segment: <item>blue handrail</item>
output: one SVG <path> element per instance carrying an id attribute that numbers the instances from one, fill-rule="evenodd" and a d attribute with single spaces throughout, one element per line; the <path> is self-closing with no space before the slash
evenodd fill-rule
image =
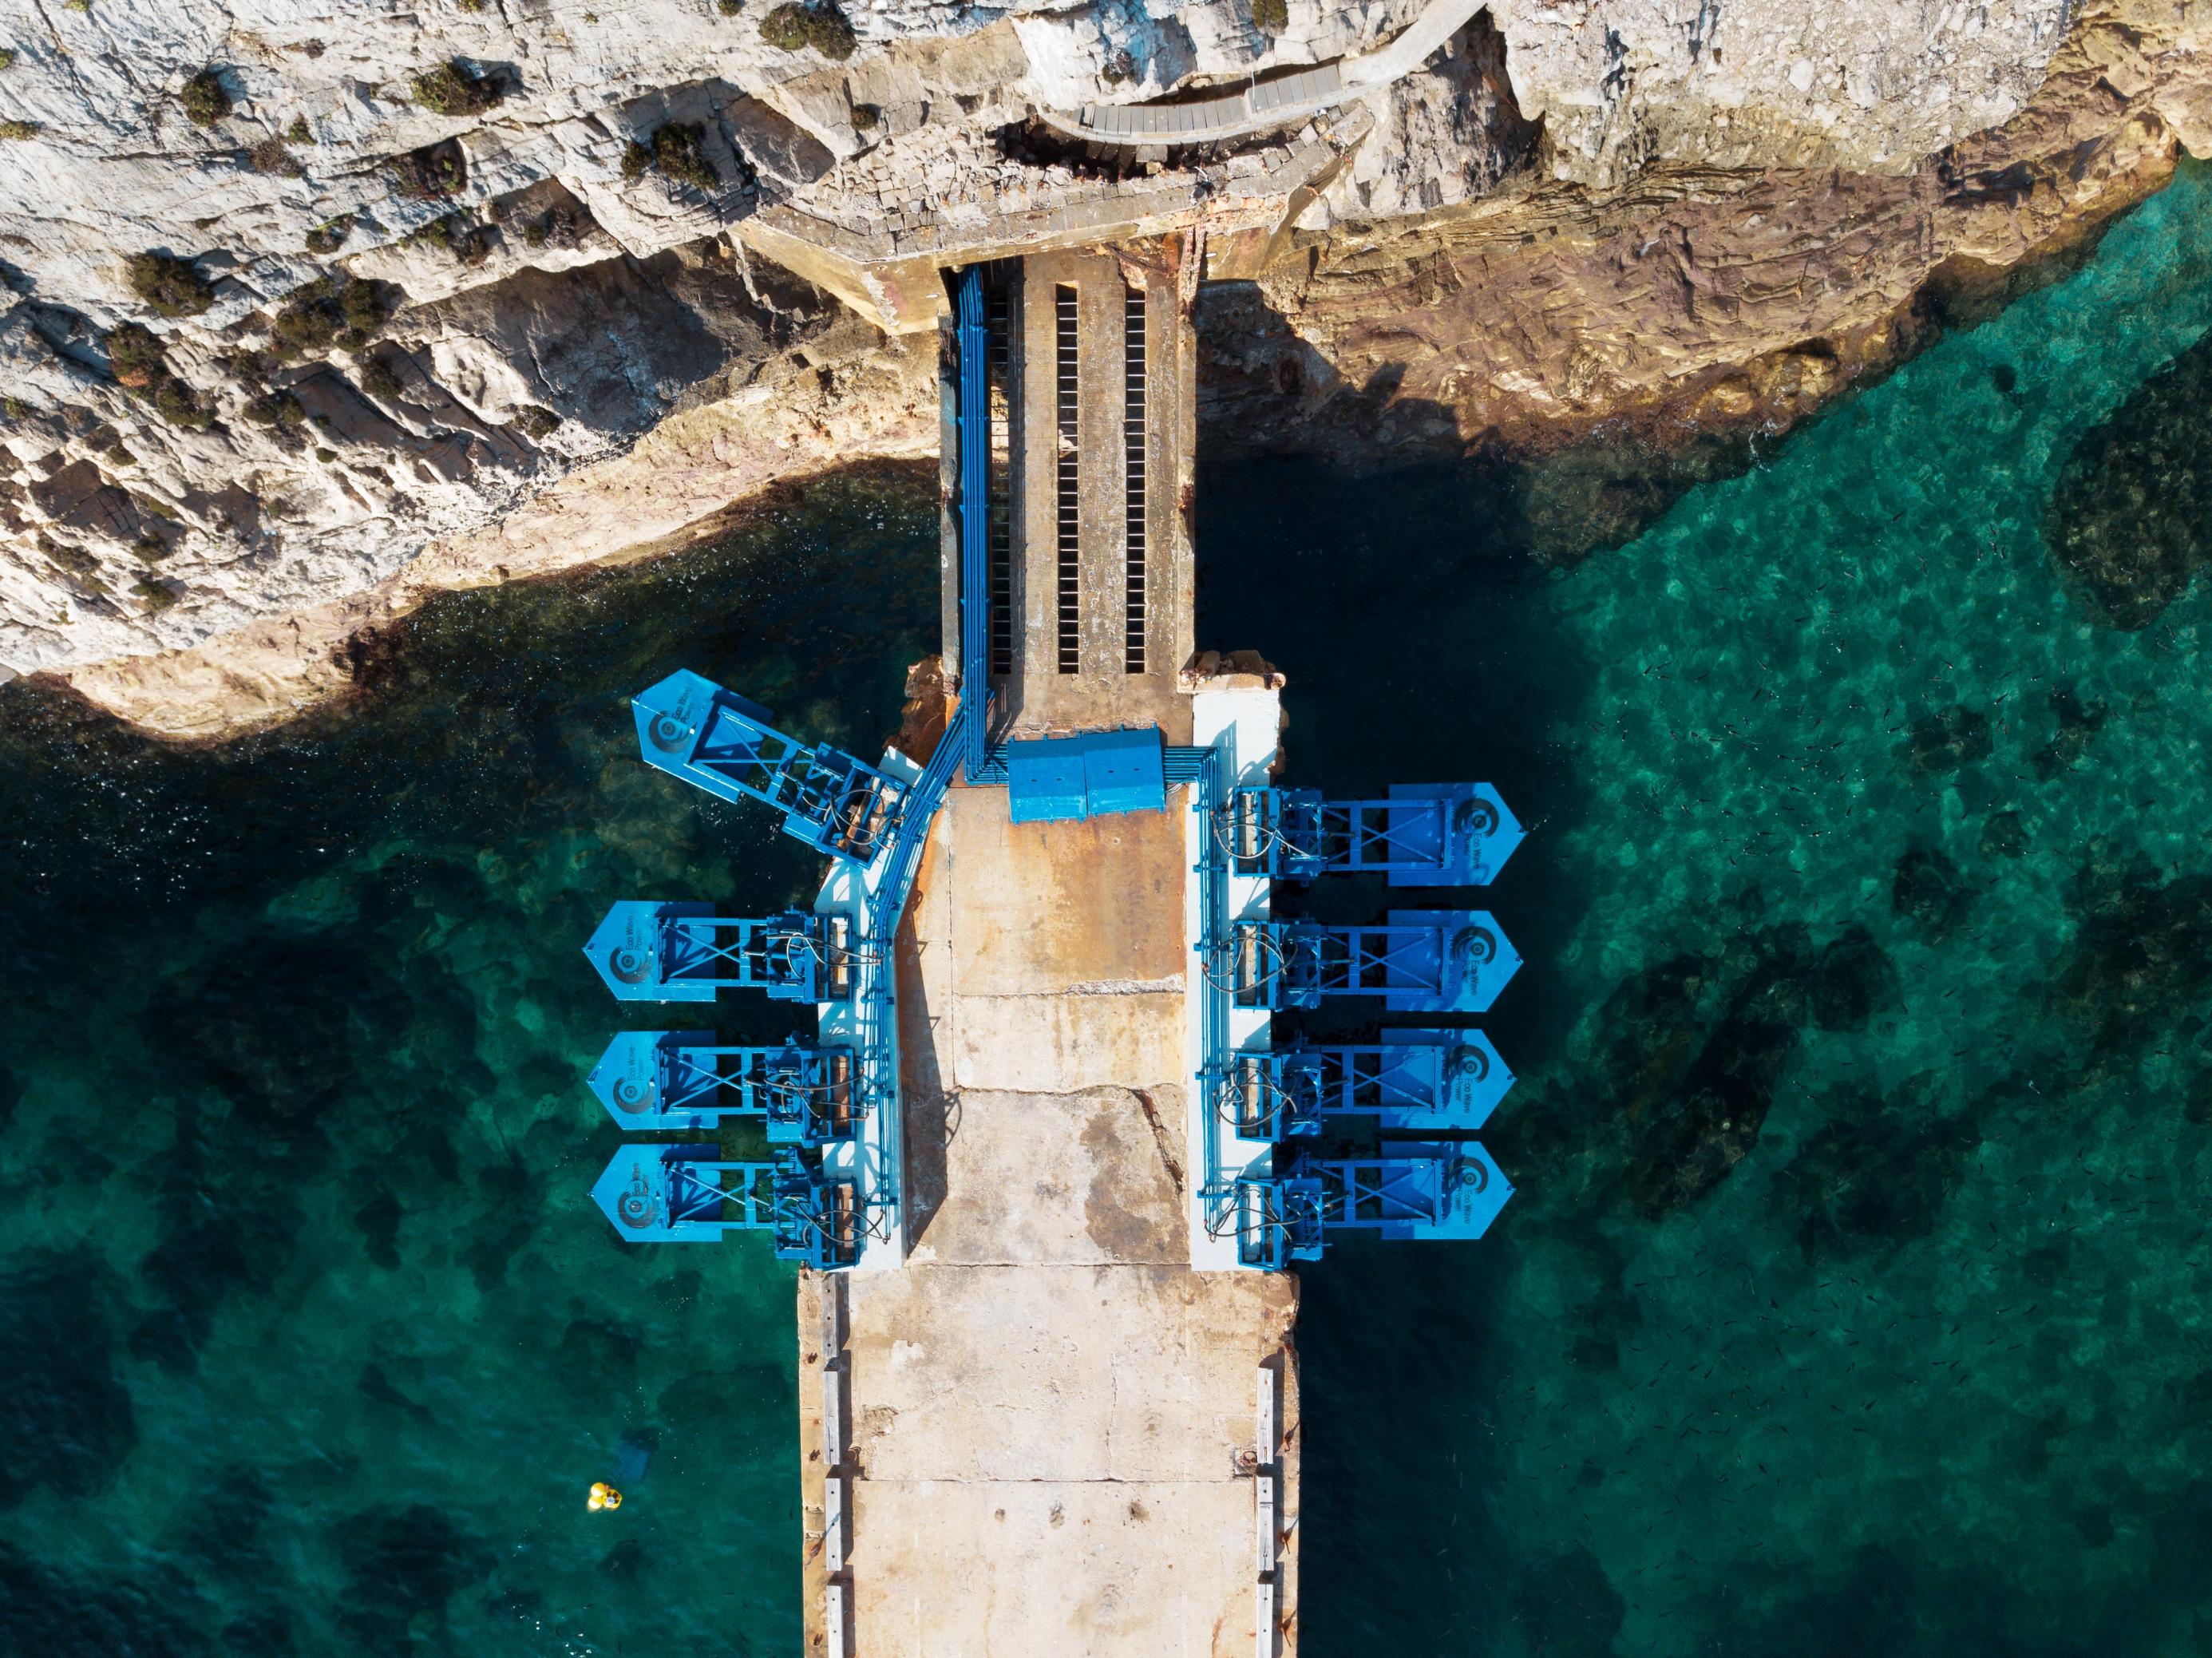
<path id="1" fill-rule="evenodd" d="M 963 759 L 971 778 L 985 765 L 988 720 L 981 716 L 989 696 L 986 669 L 989 598 L 986 584 L 986 554 L 988 537 L 989 437 L 986 377 L 987 337 L 984 321 L 981 267 L 971 265 L 962 272 L 957 283 L 956 337 L 959 376 L 957 422 L 958 445 L 957 519 L 961 566 L 959 592 L 959 702 L 963 714 L 973 707 L 978 716 L 966 723 Z M 949 727 L 945 738 L 950 745 L 957 732 Z"/>

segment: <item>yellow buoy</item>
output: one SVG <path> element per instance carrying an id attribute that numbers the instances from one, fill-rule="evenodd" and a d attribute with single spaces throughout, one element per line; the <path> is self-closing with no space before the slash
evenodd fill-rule
<path id="1" fill-rule="evenodd" d="M 605 1481 L 592 1483 L 587 1496 L 587 1509 L 594 1512 L 619 1509 L 623 1501 L 622 1493 Z"/>

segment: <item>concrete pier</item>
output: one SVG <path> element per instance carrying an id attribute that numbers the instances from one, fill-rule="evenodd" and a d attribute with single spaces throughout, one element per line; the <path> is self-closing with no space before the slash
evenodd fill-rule
<path id="1" fill-rule="evenodd" d="M 1296 1652 L 1298 1400 L 1291 1276 L 1195 1266 L 1194 1155 L 1206 1130 L 1192 1078 L 1194 861 L 1188 786 L 1170 786 L 1165 811 L 1017 825 L 1006 787 L 956 786 L 936 819 L 896 949 L 903 1126 L 902 1266 L 801 1280 L 798 1319 L 808 1651 L 832 1658 L 1274 1658 Z M 1155 724 L 1176 745 L 1240 696 L 1272 754 L 1273 689 L 1192 674 L 1190 258 L 1180 238 L 1112 252 L 1042 254 L 1000 276 L 1002 586 L 1012 597 L 992 676 L 1000 707 L 993 737 Z"/>

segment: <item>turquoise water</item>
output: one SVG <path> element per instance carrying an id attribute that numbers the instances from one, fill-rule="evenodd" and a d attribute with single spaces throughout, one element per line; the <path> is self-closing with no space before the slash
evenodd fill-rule
<path id="1" fill-rule="evenodd" d="M 797 1649 L 799 1548 L 792 1274 L 751 1248 L 628 1252 L 586 1196 L 619 1138 L 580 1079 L 621 1019 L 579 948 L 613 898 L 694 893 L 772 903 L 813 892 L 811 859 L 754 814 L 672 786 L 637 762 L 625 695 L 684 662 L 719 665 L 809 732 L 867 749 L 896 727 L 904 667 L 934 641 L 933 469 L 818 488 L 769 526 L 669 566 L 441 602 L 400 638 L 391 674 L 361 714 L 208 756 L 165 756 L 9 688 L 0 750 L 12 831 L 0 856 L 9 987 L 0 1009 L 0 1651 L 109 1657 L 171 1654 L 771 1655 Z M 721 1020 L 734 1039 L 780 1040 L 787 1026 L 767 1009 L 733 1003 Z M 616 1515 L 586 1513 L 587 1485 L 617 1474 L 629 1499 Z"/>
<path id="2" fill-rule="evenodd" d="M 2075 440 L 2212 325 L 2212 191 L 2196 171 L 2111 234 L 2091 268 L 1932 351 L 1733 482 L 1696 490 L 1637 542 L 1548 576 L 1516 557 L 1510 502 L 1446 477 L 1314 486 L 1289 467 L 1243 473 L 1205 495 L 1209 638 L 1263 646 L 1288 674 L 1292 777 L 1327 786 L 1458 773 L 1478 755 L 1537 829 L 1496 889 L 1496 908 L 1530 961 L 1487 1025 L 1522 1078 L 1488 1137 L 1521 1193 L 1481 1248 L 1345 1250 L 1307 1278 L 1307 1650 L 1316 1653 L 2200 1653 L 2212 1649 L 2212 1327 L 2205 1187 L 2212 1171 L 2212 781 L 2203 760 L 2212 720 L 2211 594 L 2191 589 L 2136 633 L 2100 627 L 2059 582 L 2041 540 L 2046 502 Z M 2165 434 L 2212 476 L 2212 412 Z"/>
<path id="3" fill-rule="evenodd" d="M 1203 481 L 1201 638 L 1262 649 L 1287 671 L 1292 779 L 1344 787 L 1475 771 L 1494 776 L 1535 830 L 1493 895 L 1528 964 L 1488 1024 L 1522 1078 L 1487 1138 L 1522 1190 L 1482 1246 L 1343 1248 L 1306 1277 L 1305 1651 L 1310 1655 L 2199 1653 L 2212 1646 L 2212 1334 L 2205 1329 L 2212 917 L 2207 594 L 2192 586 L 2133 633 L 2095 623 L 2043 550 L 2044 516 L 2075 444 L 2212 326 L 2212 185 L 2196 170 L 2111 234 L 2093 264 L 1835 410 L 1738 480 L 1698 489 L 1635 543 L 1549 570 L 1529 556 L 1510 480 L 1449 474 L 1360 480 L 1262 462 Z M 665 893 L 770 905 L 811 889 L 814 867 L 758 813 L 718 806 L 635 762 L 623 696 L 680 663 L 742 686 L 805 732 L 867 750 L 896 725 L 902 667 L 935 641 L 934 470 L 820 485 L 718 546 L 651 567 L 440 601 L 406 629 L 360 710 L 212 754 L 166 755 L 19 686 L 0 689 L 7 990 L 0 1006 L 0 1649 L 57 1654 L 770 1655 L 796 1648 L 799 1571 L 790 1278 L 757 1247 L 625 1252 L 585 1197 L 616 1136 L 578 1080 L 619 1017 L 576 948 L 609 899 Z M 781 1016 L 740 999 L 719 1016 L 732 1036 L 780 1037 Z M 588 1515 L 584 1488 L 620 1471 L 629 1503 Z M 1321 888 L 1316 909 L 1365 914 L 1380 892 Z"/>

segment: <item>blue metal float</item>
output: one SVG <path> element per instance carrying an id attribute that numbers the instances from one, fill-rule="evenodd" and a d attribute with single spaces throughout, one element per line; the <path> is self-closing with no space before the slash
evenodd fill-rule
<path id="1" fill-rule="evenodd" d="M 1513 1193 L 1511 1186 L 1484 1146 L 1475 1142 L 1393 1145 L 1383 1156 L 1327 1158 L 1302 1152 L 1288 1153 L 1279 1173 L 1270 1176 L 1242 1178 L 1237 1183 L 1235 1212 L 1240 1265 L 1278 1271 L 1292 1261 L 1319 1260 L 1329 1236 L 1347 1230 L 1401 1240 L 1456 1240 L 1480 1238 Z"/>
<path id="2" fill-rule="evenodd" d="M 1224 835 L 1236 872 L 1303 883 L 1332 873 L 1383 873 L 1393 885 L 1449 886 L 1488 884 L 1524 837 L 1523 830 L 1492 785 L 1478 784 L 1391 785 L 1388 799 L 1330 800 L 1319 791 L 1251 787 L 1235 790 L 1225 804 L 1217 833 Z"/>
<path id="3" fill-rule="evenodd" d="M 773 728 L 767 709 L 689 671 L 678 671 L 633 699 L 632 707 L 641 750 L 647 762 L 726 800 L 758 799 L 784 812 L 783 829 L 823 853 L 867 864 L 896 832 L 906 803 L 907 784 L 835 748 L 805 744 Z"/>
<path id="4" fill-rule="evenodd" d="M 1235 1002 L 1241 1007 L 1276 1010 L 1317 1007 L 1325 998 L 1379 996 L 1394 1012 L 1478 1012 L 1486 1011 L 1520 966 L 1520 958 L 1487 911 L 1392 911 L 1385 925 L 1325 925 L 1304 921 L 1239 921 L 1226 945 L 1211 951 L 1217 973 L 1225 955 Z"/>
<path id="5" fill-rule="evenodd" d="M 819 1048 L 794 1035 L 780 1047 L 718 1046 L 711 1031 L 629 1031 L 616 1035 L 586 1081 L 618 1125 L 638 1131 L 710 1127 L 726 1117 L 763 1121 L 769 1143 L 814 1148 L 852 1138 L 860 1115 L 859 1075 L 852 1051 L 841 1046 Z"/>
<path id="6" fill-rule="evenodd" d="M 777 1256 L 825 1270 L 853 1264 L 865 1224 L 854 1183 L 810 1168 L 795 1152 L 787 1151 L 767 1162 L 724 1162 L 713 1145 L 632 1145 L 622 1146 L 592 1188 L 592 1198 L 625 1242 L 713 1242 L 733 1230 L 769 1231 Z"/>
<path id="7" fill-rule="evenodd" d="M 1239 1137 L 1272 1141 L 1318 1134 L 1334 1118 L 1372 1118 L 1384 1133 L 1471 1133 L 1483 1126 L 1515 1079 L 1486 1035 L 1479 1030 L 1384 1029 L 1374 1044 L 1290 1047 L 1237 1054 L 1207 1072 L 1218 1108 Z"/>
<path id="8" fill-rule="evenodd" d="M 720 988 L 759 988 L 774 999 L 803 1002 L 843 1002 L 850 999 L 861 954 L 853 946 L 848 920 L 841 914 L 790 910 L 763 920 L 717 917 L 708 903 L 625 901 L 615 904 L 584 949 L 613 994 L 621 1000 L 711 1001 Z"/>

